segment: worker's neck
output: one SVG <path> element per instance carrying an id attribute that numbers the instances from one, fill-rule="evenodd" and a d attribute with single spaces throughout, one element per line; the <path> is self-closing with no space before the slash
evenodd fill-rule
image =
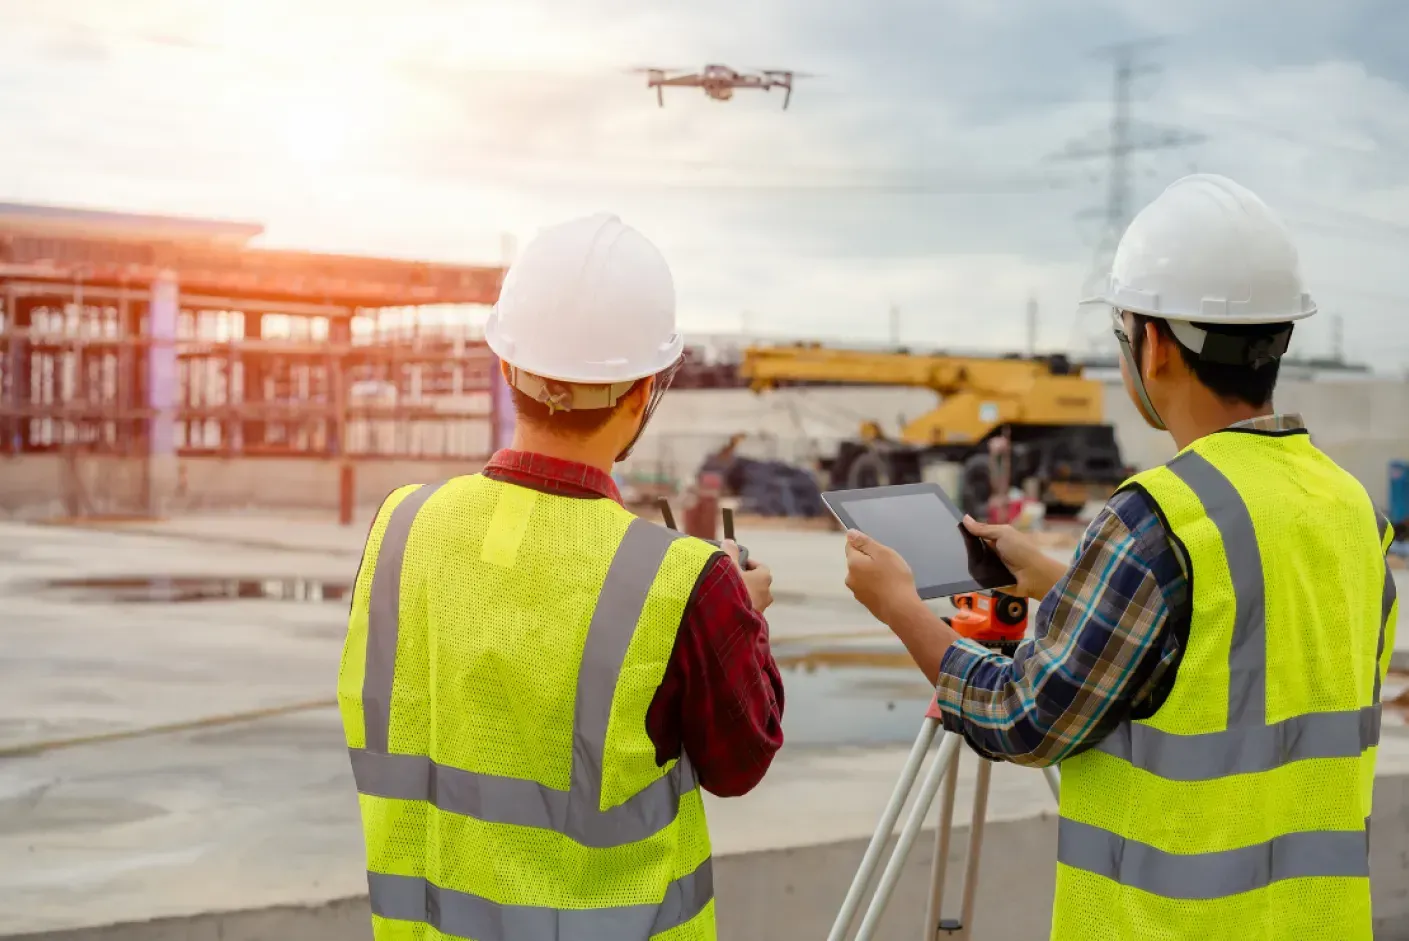
<path id="1" fill-rule="evenodd" d="M 1201 438 L 1224 429 L 1236 423 L 1271 413 L 1273 409 L 1271 402 L 1261 406 L 1254 406 L 1235 400 L 1221 399 L 1203 386 L 1195 383 L 1190 386 L 1179 402 L 1167 408 L 1168 414 L 1161 413 L 1179 451 Z"/>
<path id="2" fill-rule="evenodd" d="M 619 448 L 597 435 L 580 439 L 552 434 L 520 424 L 516 426 L 511 445 L 513 450 L 544 455 L 561 460 L 583 464 L 611 474 Z"/>

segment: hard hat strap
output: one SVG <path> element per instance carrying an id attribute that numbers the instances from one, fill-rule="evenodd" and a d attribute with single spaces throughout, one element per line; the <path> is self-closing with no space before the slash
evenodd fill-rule
<path id="1" fill-rule="evenodd" d="M 636 432 L 626 446 L 615 458 L 616 462 L 621 462 L 630 456 L 643 433 L 661 399 L 671 384 L 683 361 L 683 357 L 669 367 L 656 375 L 651 399 L 646 408 Z"/>
<path id="2" fill-rule="evenodd" d="M 1157 430 L 1168 430 L 1149 397 L 1141 371 L 1136 347 L 1143 332 L 1140 328 L 1144 325 L 1137 316 L 1136 329 L 1137 337 L 1133 340 L 1121 326 L 1115 332 L 1122 356 L 1125 361 L 1132 386 L 1138 399 L 1138 404 L 1147 420 Z M 1117 322 L 1122 319 L 1120 310 L 1115 310 Z"/>

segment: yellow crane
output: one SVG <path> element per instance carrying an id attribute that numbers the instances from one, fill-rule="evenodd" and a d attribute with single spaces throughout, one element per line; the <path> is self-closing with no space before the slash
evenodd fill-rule
<path id="1" fill-rule="evenodd" d="M 1104 499 L 1126 474 L 1112 427 L 1103 420 L 1103 386 L 1061 357 L 1033 358 L 989 358 L 833 349 L 815 345 L 749 347 L 743 352 L 738 373 L 756 393 L 781 386 L 864 384 L 931 389 L 938 397 L 936 408 L 906 423 L 898 440 L 887 439 L 875 422 L 864 422 L 855 441 L 844 442 L 828 468 L 832 486 L 850 488 L 921 481 L 932 464 L 961 465 L 961 499 L 972 513 L 989 497 L 989 439 L 1006 437 L 1012 449 L 1011 480 L 1018 485 L 1033 479 L 1050 512 L 1070 512 L 1090 499 Z"/>

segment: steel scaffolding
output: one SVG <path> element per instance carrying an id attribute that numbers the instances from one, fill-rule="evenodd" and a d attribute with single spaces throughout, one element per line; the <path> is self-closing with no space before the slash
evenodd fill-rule
<path id="1" fill-rule="evenodd" d="M 171 220 L 19 207 L 0 208 L 0 455 L 60 453 L 75 459 L 95 455 L 140 459 L 158 453 L 185 456 L 320 458 L 332 461 L 483 459 L 491 446 L 494 410 L 491 382 L 496 363 L 461 306 L 493 303 L 504 270 L 247 248 L 241 241 L 250 234 L 172 232 Z M 427 309 L 456 311 L 460 316 L 426 316 Z"/>

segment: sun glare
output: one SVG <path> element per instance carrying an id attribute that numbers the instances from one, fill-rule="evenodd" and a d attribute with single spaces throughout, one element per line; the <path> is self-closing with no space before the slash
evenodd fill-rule
<path id="1" fill-rule="evenodd" d="M 318 70 L 317 75 L 283 82 L 272 89 L 276 103 L 273 116 L 289 161 L 309 169 L 322 170 L 355 163 L 367 152 L 377 149 L 379 140 L 388 130 L 388 123 L 395 112 L 394 90 L 378 68 L 361 69 L 329 64 Z"/>
<path id="2" fill-rule="evenodd" d="M 323 94 L 295 94 L 286 101 L 283 116 L 284 141 L 290 158 L 300 164 L 313 168 L 324 168 L 334 163 L 346 152 L 352 117 L 344 103 L 331 96 Z"/>

